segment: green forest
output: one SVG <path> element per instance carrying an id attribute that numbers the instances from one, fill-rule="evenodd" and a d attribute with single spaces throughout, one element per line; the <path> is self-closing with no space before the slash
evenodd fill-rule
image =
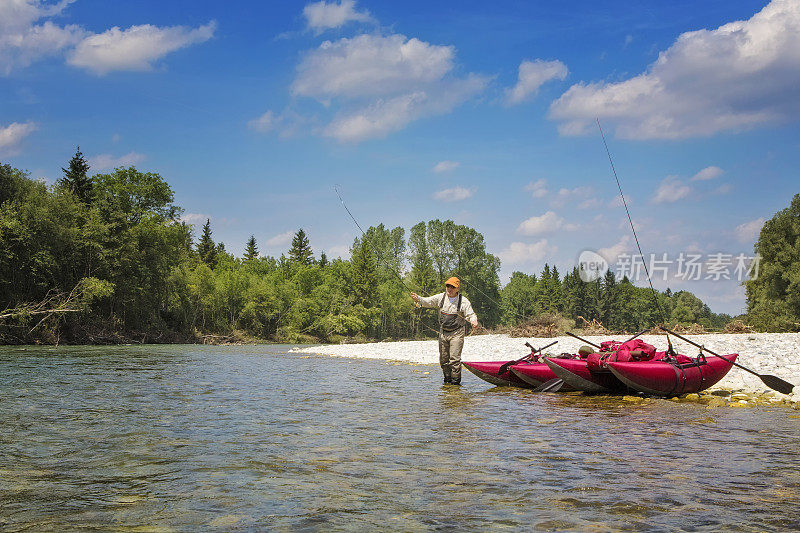
<path id="1" fill-rule="evenodd" d="M 486 250 L 483 236 L 475 229 L 446 220 L 420 222 L 411 228 L 372 226 L 351 244 L 351 259 L 328 259 L 323 252 L 316 256 L 304 230 L 299 228 L 288 251 L 279 257 L 260 256 L 256 239 L 251 235 L 242 258 L 227 252 L 222 242 L 215 242 L 210 220 L 196 237 L 191 225 L 181 221 L 182 209 L 174 204 L 174 192 L 161 176 L 129 167 L 90 176 L 88 164 L 79 149 L 56 184 L 49 187 L 20 170 L 0 163 L 0 310 L 0 343 L 216 342 L 228 340 L 294 342 L 331 342 L 431 337 L 437 329 L 436 313 L 415 308 L 408 292 L 431 294 L 442 290 L 443 280 L 456 274 L 486 330 L 509 327 L 544 316 L 566 321 L 569 327 L 596 320 L 611 331 L 637 331 L 664 321 L 661 313 L 673 325 L 699 324 L 710 330 L 722 329 L 732 317 L 713 313 L 698 297 L 686 291 L 657 293 L 658 307 L 651 290 L 634 286 L 627 278 L 617 280 L 612 271 L 593 283 L 581 282 L 576 268 L 564 274 L 547 264 L 539 274 L 515 272 L 504 287 L 499 279 L 500 260 Z M 800 196 L 795 197 L 790 207 L 765 224 L 755 250 L 762 254 L 762 276 L 747 284 L 749 314 L 743 318 L 757 328 L 770 331 L 796 330 L 800 315 L 800 222 Z"/>

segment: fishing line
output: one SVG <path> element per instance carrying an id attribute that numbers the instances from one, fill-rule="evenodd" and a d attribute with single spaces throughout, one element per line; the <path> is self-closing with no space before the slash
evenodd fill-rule
<path id="1" fill-rule="evenodd" d="M 338 189 L 339 185 L 338 184 L 333 187 L 342 205 L 350 217 L 361 232 L 364 237 L 366 237 L 366 234 L 349 209 L 346 205 Z M 466 285 L 478 292 L 485 298 L 499 307 L 502 308 L 501 304 L 478 288 L 476 285 L 465 280 L 461 280 Z M 416 292 L 408 286 L 394 269 L 389 268 L 397 277 L 404 286 L 404 287 L 412 292 Z M 510 312 L 524 321 L 533 316 L 533 315 L 528 316 L 509 309 Z M 370 247 L 380 258 L 380 255 L 374 247 L 370 245 Z M 365 238 L 363 242 L 367 242 L 367 239 Z"/>
<path id="2" fill-rule="evenodd" d="M 363 237 L 362 241 L 362 245 L 369 246 L 378 258 L 380 263 L 382 256 L 374 246 L 369 241 L 365 232 L 346 205 L 339 191 L 339 185 L 335 184 L 333 187 L 342 205 L 354 223 L 361 232 Z M 407 285 L 398 272 L 394 270 L 391 266 L 385 265 L 384 266 L 393 273 L 402 285 L 410 292 L 417 292 Z M 419 319 L 419 324 L 438 335 L 439 331 L 432 328 L 423 323 L 421 317 Z"/>
<path id="3" fill-rule="evenodd" d="M 657 298 L 657 292 L 654 288 L 649 273 L 643 254 L 626 201 L 622 191 L 619 179 L 615 169 L 611 155 L 598 117 L 596 120 L 608 157 L 620 194 L 637 246 L 644 267 L 654 300 L 664 323 L 667 322 L 666 316 Z"/>

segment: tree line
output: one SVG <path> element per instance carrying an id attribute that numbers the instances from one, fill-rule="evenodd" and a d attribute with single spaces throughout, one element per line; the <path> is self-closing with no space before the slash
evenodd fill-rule
<path id="1" fill-rule="evenodd" d="M 545 266 L 539 275 L 515 272 L 503 288 L 499 279 L 500 259 L 487 252 L 483 236 L 475 229 L 447 220 L 422 221 L 409 229 L 372 226 L 352 243 L 349 259 L 328 259 L 324 253 L 315 255 L 304 229 L 298 230 L 287 252 L 279 257 L 261 256 L 255 236 L 250 235 L 241 258 L 226 251 L 223 243 L 215 241 L 209 219 L 196 239 L 190 225 L 181 220 L 182 209 L 174 204 L 174 192 L 161 176 L 129 167 L 89 176 L 89 167 L 79 149 L 56 184 L 49 187 L 10 165 L 0 165 L 0 310 L 0 343 L 56 342 L 157 342 L 196 341 L 204 336 L 236 336 L 288 342 L 390 339 L 431 337 L 438 327 L 436 313 L 416 308 L 407 293 L 431 294 L 442 291 L 443 281 L 454 274 L 463 280 L 462 287 L 485 327 L 512 326 L 541 313 L 558 313 L 572 320 L 598 320 L 610 329 L 633 331 L 662 322 L 651 293 L 609 273 L 592 284 L 581 281 L 576 269 L 562 277 L 555 267 Z M 684 323 L 700 323 L 713 330 L 731 317 L 716 315 L 691 292 L 665 293 L 655 295 L 670 321 Z M 70 312 L 45 314 L 39 304 L 47 300 L 69 307 Z"/>

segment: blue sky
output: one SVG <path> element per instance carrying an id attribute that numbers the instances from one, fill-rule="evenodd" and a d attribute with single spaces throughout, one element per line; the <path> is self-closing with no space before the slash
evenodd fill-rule
<path id="1" fill-rule="evenodd" d="M 483 232 L 489 251 L 501 257 L 503 282 L 515 270 L 538 273 L 546 262 L 571 269 L 582 250 L 600 250 L 615 265 L 617 254 L 637 252 L 594 119 L 600 118 L 645 253 L 671 262 L 666 281 L 657 278 L 656 287 L 694 291 L 718 312 L 740 313 L 745 303 L 730 258 L 751 254 L 759 227 L 798 192 L 800 89 L 800 0 L 675 2 L 435 2 L 195 2 L 135 2 L 0 0 L 0 159 L 52 184 L 79 144 L 97 173 L 125 164 L 161 174 L 172 186 L 189 222 L 200 224 L 210 217 L 215 238 L 237 255 L 253 233 L 263 254 L 281 255 L 298 227 L 307 230 L 314 251 L 344 257 L 358 231 L 339 203 L 332 186 L 337 184 L 361 225 L 411 226 L 422 220 L 449 218 Z M 698 281 L 678 274 L 680 253 L 701 255 L 706 268 Z M 732 279 L 715 279 L 708 257 L 722 253 Z"/>

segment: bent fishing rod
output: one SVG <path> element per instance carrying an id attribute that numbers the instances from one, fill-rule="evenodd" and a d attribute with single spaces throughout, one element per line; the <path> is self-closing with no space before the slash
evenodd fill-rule
<path id="1" fill-rule="evenodd" d="M 762 382 L 770 388 L 784 394 L 790 394 L 794 387 L 794 385 L 776 376 L 770 375 L 760 374 L 744 366 L 718 354 L 672 331 L 662 325 L 658 327 L 666 333 L 669 346 L 669 351 L 673 351 L 669 336 L 671 334 L 683 340 L 696 347 L 700 348 L 701 352 L 704 350 L 710 354 L 723 360 L 760 378 Z M 596 120 L 611 166 L 628 218 L 639 251 L 640 257 L 644 258 L 635 230 L 629 210 L 622 191 L 619 179 L 617 175 L 599 119 L 598 117 Z M 646 263 L 643 259 L 642 263 L 644 267 L 654 300 L 665 324 L 667 323 L 666 316 L 659 302 Z"/>

